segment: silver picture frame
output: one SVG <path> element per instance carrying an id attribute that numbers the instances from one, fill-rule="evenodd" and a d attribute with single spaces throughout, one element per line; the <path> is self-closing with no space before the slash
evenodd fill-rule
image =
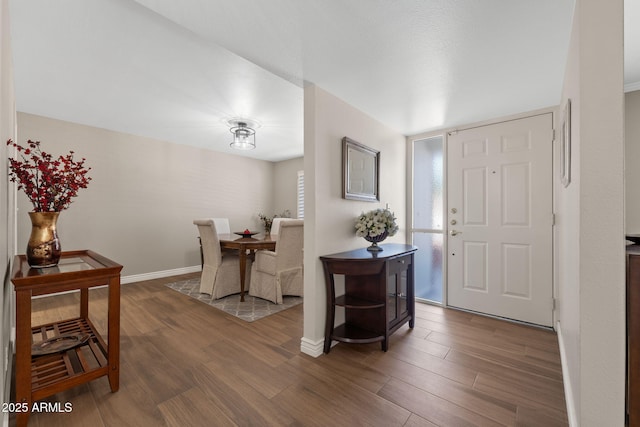
<path id="1" fill-rule="evenodd" d="M 380 200 L 379 189 L 379 180 L 380 152 L 353 140 L 347 137 L 342 138 L 343 150 L 343 190 L 342 195 L 344 199 L 376 202 Z"/>
<path id="2" fill-rule="evenodd" d="M 561 139 L 560 162 L 560 176 L 562 184 L 566 187 L 571 183 L 571 99 L 567 99 L 566 104 L 562 112 L 562 126 Z"/>

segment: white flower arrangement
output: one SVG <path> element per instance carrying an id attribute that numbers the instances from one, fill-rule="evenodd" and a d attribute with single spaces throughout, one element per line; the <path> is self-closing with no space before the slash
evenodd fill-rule
<path id="1" fill-rule="evenodd" d="M 388 236 L 394 236 L 398 230 L 398 227 L 396 223 L 396 219 L 394 215 L 390 210 L 379 208 L 360 215 L 356 220 L 355 228 L 357 237 L 376 237 L 382 234 L 386 231 Z"/>

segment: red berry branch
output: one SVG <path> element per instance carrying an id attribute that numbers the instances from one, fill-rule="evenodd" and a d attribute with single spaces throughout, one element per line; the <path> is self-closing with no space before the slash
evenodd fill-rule
<path id="1" fill-rule="evenodd" d="M 20 159 L 9 158 L 9 173 L 10 181 L 18 183 L 18 189 L 23 190 L 33 205 L 35 212 L 59 212 L 69 207 L 72 198 L 76 197 L 79 189 L 87 187 L 91 178 L 86 175 L 91 168 L 84 167 L 85 157 L 78 161 L 74 160 L 74 152 L 70 151 L 66 156 L 60 155 L 56 160 L 52 155 L 41 150 L 39 141 L 27 141 L 28 149 L 10 140 L 6 144 L 16 148 L 19 154 Z"/>

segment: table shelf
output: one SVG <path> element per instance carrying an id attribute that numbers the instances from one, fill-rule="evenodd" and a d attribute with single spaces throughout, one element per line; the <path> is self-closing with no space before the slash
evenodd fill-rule
<path id="1" fill-rule="evenodd" d="M 108 347 L 89 319 L 77 318 L 38 326 L 32 328 L 32 343 L 70 333 L 85 333 L 90 336 L 86 342 L 71 349 L 46 355 L 32 355 L 31 370 L 31 388 L 34 401 L 54 394 L 56 389 L 65 384 L 72 385 L 105 375 L 108 365 Z"/>
<path id="2" fill-rule="evenodd" d="M 377 332 L 368 330 L 355 325 L 345 323 L 334 328 L 334 329 L 331 335 L 331 339 L 338 341 L 349 343 L 357 343 L 364 344 L 382 341 L 385 339 L 385 335 Z"/>
<path id="3" fill-rule="evenodd" d="M 352 295 L 343 295 L 335 298 L 335 305 L 351 309 L 366 309 L 381 308 L 385 306 L 385 302 L 366 300 L 368 299 L 359 298 Z"/>

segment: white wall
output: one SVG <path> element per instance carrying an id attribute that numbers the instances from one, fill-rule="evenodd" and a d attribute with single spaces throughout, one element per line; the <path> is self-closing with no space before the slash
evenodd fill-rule
<path id="1" fill-rule="evenodd" d="M 73 149 L 77 157 L 86 157 L 92 179 L 87 189 L 82 190 L 69 208 L 61 213 L 58 224 L 58 231 L 63 251 L 79 249 L 91 249 L 123 264 L 123 276 L 139 275 L 155 272 L 200 266 L 200 259 L 196 228 L 191 221 L 197 217 L 229 217 L 232 229 L 261 229 L 257 213 L 274 210 L 273 193 L 274 163 L 95 128 L 23 113 L 18 113 L 18 140 L 23 144 L 27 139 L 40 140 L 45 150 L 58 154 L 64 154 Z M 27 213 L 32 207 L 26 196 L 20 191 L 18 197 L 18 251 L 23 253 L 31 230 Z"/>
<path id="2" fill-rule="evenodd" d="M 389 238 L 389 242 L 406 243 L 406 181 L 405 177 L 406 159 L 406 144 L 404 136 L 390 129 L 320 88 L 312 85 L 305 88 L 304 102 L 305 152 L 304 163 L 305 181 L 305 266 L 304 335 L 302 341 L 302 352 L 316 356 L 321 353 L 324 333 L 326 298 L 323 272 L 319 256 L 367 246 L 367 242 L 355 236 L 354 220 L 362 212 L 388 205 L 397 217 L 400 229 L 396 236 Z M 380 191 L 381 201 L 377 203 L 355 201 L 342 199 L 342 138 L 345 136 L 380 151 Z"/>
<path id="3" fill-rule="evenodd" d="M 558 328 L 565 369 L 564 377 L 570 421 L 575 426 L 624 426 L 625 325 L 624 268 L 623 84 L 623 0 L 600 1 L 596 0 L 577 0 L 561 105 L 572 99 L 572 182 L 566 189 L 556 180 L 557 241 L 556 262 L 559 288 L 558 315 Z"/>
<path id="4" fill-rule="evenodd" d="M 13 213 L 14 201 L 14 195 L 8 184 L 7 154 L 9 151 L 5 144 L 8 139 L 15 139 L 15 126 L 16 118 L 10 43 L 9 12 L 8 0 L 0 0 L 0 149 L 2 153 L 0 157 L 0 207 L 0 272 L 2 279 L 2 291 L 0 295 L 0 301 L 2 324 L 0 331 L 0 340 L 2 347 L 0 358 L 2 377 L 2 385 L 0 389 L 0 402 L 9 402 L 11 379 L 11 368 L 12 341 L 11 332 L 15 323 L 15 317 L 13 309 L 13 287 L 9 279 L 10 275 L 11 259 L 14 253 L 14 217 Z M 2 413 L 2 425 L 8 425 L 8 413 Z"/>
<path id="5" fill-rule="evenodd" d="M 625 231 L 629 234 L 640 234 L 640 90 L 638 91 L 630 92 L 625 95 L 625 208 L 626 212 L 625 219 L 626 224 Z"/>
<path id="6" fill-rule="evenodd" d="M 301 157 L 275 163 L 274 178 L 274 193 L 273 197 L 274 203 L 274 211 L 267 214 L 276 214 L 288 209 L 294 219 L 296 217 L 297 205 L 297 172 L 304 169 L 304 158 Z"/>

